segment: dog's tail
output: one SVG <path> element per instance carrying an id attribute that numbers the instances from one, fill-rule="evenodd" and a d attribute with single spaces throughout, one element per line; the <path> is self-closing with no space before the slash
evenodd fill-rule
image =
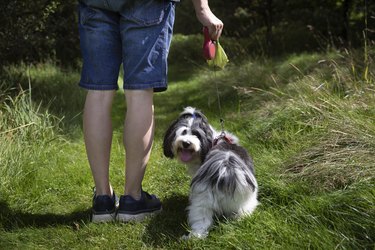
<path id="1" fill-rule="evenodd" d="M 249 192 L 255 192 L 258 187 L 255 177 L 250 169 L 253 166 L 247 166 L 243 160 L 235 154 L 229 151 L 224 152 L 219 150 L 214 150 L 207 156 L 206 160 L 197 172 L 193 179 L 191 184 L 193 188 L 197 185 L 204 183 L 210 185 L 213 190 L 216 190 L 228 195 L 232 195 L 236 192 L 246 193 Z"/>

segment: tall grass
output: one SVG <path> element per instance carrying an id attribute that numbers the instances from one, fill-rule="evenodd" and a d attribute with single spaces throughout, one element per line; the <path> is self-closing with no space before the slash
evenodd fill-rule
<path id="1" fill-rule="evenodd" d="M 375 163 L 375 110 L 374 66 L 368 64 L 367 81 L 363 77 L 363 60 L 354 52 L 349 53 L 333 51 L 328 53 L 299 54 L 277 59 L 249 60 L 236 65 L 232 62 L 223 72 L 213 72 L 201 65 L 181 74 L 181 65 L 171 65 L 172 81 L 167 92 L 155 95 L 156 129 L 154 148 L 143 185 L 146 190 L 158 195 L 164 204 L 163 213 L 140 224 L 117 224 L 95 225 L 89 222 L 90 199 L 92 182 L 86 159 L 79 119 L 61 119 L 62 116 L 73 117 L 81 111 L 83 99 L 75 84 L 79 76 L 74 72 L 68 75 L 51 65 L 21 66 L 8 69 L 8 74 L 21 80 L 23 86 L 31 85 L 32 91 L 9 92 L 10 96 L 0 95 L 0 210 L 0 248 L 80 248 L 187 249 L 373 249 L 375 240 Z M 192 105 L 202 110 L 216 128 L 220 128 L 215 83 L 219 89 L 226 129 L 235 133 L 254 158 L 257 179 L 260 186 L 259 197 L 261 204 L 252 216 L 238 221 L 217 220 L 207 240 L 179 241 L 180 236 L 187 232 L 186 211 L 188 200 L 189 179 L 182 165 L 163 157 L 161 144 L 165 129 L 185 106 Z M 123 92 L 116 96 L 113 113 L 114 132 L 110 176 L 116 192 L 121 193 L 123 188 L 124 162 L 121 134 L 124 109 Z M 44 103 L 48 96 L 56 96 L 55 101 Z M 74 126 L 64 125 L 73 122 Z"/>
<path id="2" fill-rule="evenodd" d="M 349 54 L 333 52 L 328 54 L 309 54 L 295 55 L 279 62 L 249 62 L 242 66 L 220 74 L 216 77 L 208 76 L 208 83 L 204 86 L 209 89 L 214 81 L 218 82 L 222 91 L 222 101 L 227 107 L 226 127 L 243 135 L 243 142 L 255 156 L 260 178 L 261 201 L 265 208 L 278 207 L 283 204 L 284 213 L 278 216 L 290 219 L 291 229 L 286 225 L 281 226 L 281 230 L 285 230 L 282 239 L 291 240 L 287 235 L 294 229 L 307 224 L 311 226 L 311 239 L 307 239 L 305 233 L 295 233 L 297 241 L 277 243 L 287 248 L 294 245 L 306 246 L 308 240 L 315 241 L 312 245 L 318 248 L 360 248 L 366 246 L 371 247 L 374 241 L 375 227 L 370 221 L 375 217 L 374 202 L 375 166 L 374 162 L 375 148 L 375 113 L 373 108 L 375 104 L 375 88 L 372 83 L 375 75 L 373 68 L 368 73 L 371 77 L 372 81 L 364 81 L 356 74 L 363 69 L 359 64 L 355 64 L 356 71 L 352 70 L 352 62 L 358 60 Z M 320 243 L 316 242 L 315 237 L 320 237 Z M 229 112 L 230 109 L 237 110 L 237 113 Z"/>
<path id="3" fill-rule="evenodd" d="M 49 142 L 60 138 L 58 128 L 60 119 L 50 114 L 48 110 L 43 110 L 42 105 L 37 105 L 31 100 L 30 91 L 22 91 L 16 96 L 2 96 L 0 111 L 0 167 L 0 172 L 1 186 L 0 191 L 3 196 L 15 191 L 14 188 L 20 185 L 27 185 L 33 178 L 33 173 L 39 170 L 42 166 L 39 161 L 41 155 L 48 154 Z"/>
<path id="4" fill-rule="evenodd" d="M 79 72 L 73 70 L 61 69 L 51 62 L 29 65 L 22 63 L 18 65 L 11 65 L 4 68 L 2 77 L 7 80 L 2 84 L 8 87 L 8 89 L 21 91 L 25 89 L 31 90 L 30 96 L 34 102 L 39 103 L 51 112 L 60 117 L 65 117 L 66 115 L 68 120 L 76 116 L 81 112 L 85 93 L 82 89 L 77 87 L 79 80 Z"/>

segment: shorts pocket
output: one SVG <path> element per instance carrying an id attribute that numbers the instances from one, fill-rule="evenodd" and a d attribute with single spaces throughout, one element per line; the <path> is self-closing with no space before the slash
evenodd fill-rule
<path id="1" fill-rule="evenodd" d="M 93 9 L 85 5 L 80 3 L 79 6 L 79 22 L 81 25 L 85 25 L 89 19 L 91 19 L 96 13 L 97 12 Z"/>
<path id="2" fill-rule="evenodd" d="M 168 7 L 171 2 L 167 0 L 134 0 L 130 6 L 128 5 L 129 8 L 124 8 L 121 13 L 123 17 L 127 19 L 135 22 L 141 25 L 150 26 L 160 24 L 163 20 Z"/>

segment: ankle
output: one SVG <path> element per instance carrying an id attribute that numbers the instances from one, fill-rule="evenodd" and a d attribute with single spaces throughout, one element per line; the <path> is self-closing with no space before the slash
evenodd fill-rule
<path id="1" fill-rule="evenodd" d="M 111 185 L 109 188 L 101 188 L 95 187 L 95 195 L 100 196 L 106 195 L 112 197 L 113 195 L 113 189 Z"/>
<path id="2" fill-rule="evenodd" d="M 134 199 L 136 200 L 140 200 L 141 198 L 141 188 L 140 190 L 130 191 L 125 190 L 125 195 L 129 195 L 130 196 Z"/>

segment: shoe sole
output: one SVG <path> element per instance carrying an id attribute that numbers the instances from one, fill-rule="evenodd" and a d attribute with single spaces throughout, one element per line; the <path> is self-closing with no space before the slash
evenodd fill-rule
<path id="1" fill-rule="evenodd" d="M 154 211 L 137 214 L 128 214 L 118 213 L 116 217 L 116 220 L 120 222 L 139 222 L 143 220 L 148 217 L 150 217 L 161 212 L 162 210 L 162 209 Z"/>
<path id="2" fill-rule="evenodd" d="M 110 213 L 112 214 L 93 214 L 92 217 L 92 222 L 95 223 L 102 223 L 115 221 L 116 215 L 115 213 Z"/>

